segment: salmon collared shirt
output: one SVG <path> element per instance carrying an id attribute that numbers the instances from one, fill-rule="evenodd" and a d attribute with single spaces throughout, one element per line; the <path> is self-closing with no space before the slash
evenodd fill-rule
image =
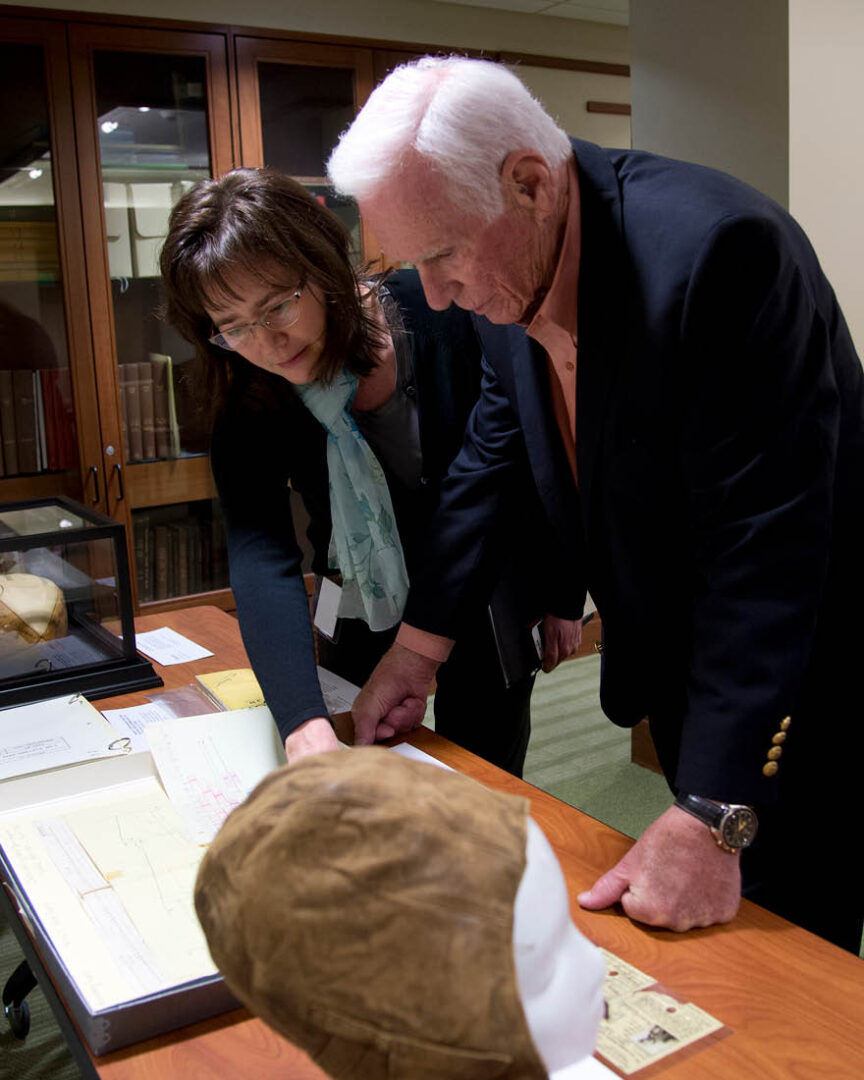
<path id="1" fill-rule="evenodd" d="M 575 484 L 577 480 L 576 451 L 576 369 L 578 346 L 577 323 L 578 306 L 577 302 L 581 247 L 581 212 L 576 161 L 571 156 L 567 171 L 567 218 L 552 284 L 537 311 L 526 328 L 526 334 L 542 346 L 546 353 L 554 419 L 560 433 Z M 453 639 L 421 630 L 403 622 L 395 639 L 397 643 L 433 661 L 445 662 L 455 643 Z"/>

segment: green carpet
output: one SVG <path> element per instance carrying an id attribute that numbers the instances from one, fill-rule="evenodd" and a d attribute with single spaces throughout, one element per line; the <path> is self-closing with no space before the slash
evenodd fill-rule
<path id="1" fill-rule="evenodd" d="M 31 1030 L 26 1040 L 22 1041 L 13 1036 L 5 1019 L 0 1019 L 0 1079 L 13 1080 L 81 1080 L 81 1072 L 72 1058 L 41 990 L 37 987 L 27 997 L 31 1015 Z M 12 932 L 0 916 L 0 981 L 3 985 L 23 958 Z"/>
<path id="2" fill-rule="evenodd" d="M 618 728 L 607 720 L 600 709 L 598 696 L 600 657 L 587 657 L 567 662 L 551 673 L 538 675 L 532 699 L 532 733 L 524 773 L 527 781 L 634 838 L 670 805 L 672 798 L 664 779 L 659 775 L 630 762 L 630 730 Z"/>

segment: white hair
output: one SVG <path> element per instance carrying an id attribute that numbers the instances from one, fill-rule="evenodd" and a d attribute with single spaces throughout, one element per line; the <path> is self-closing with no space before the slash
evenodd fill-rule
<path id="1" fill-rule="evenodd" d="M 491 221 L 505 210 L 499 170 L 512 151 L 529 149 L 540 153 L 553 170 L 573 153 L 569 139 L 511 70 L 494 62 L 453 56 L 444 58 L 425 57 L 395 69 L 374 91 L 350 127 L 342 135 L 329 160 L 326 170 L 338 191 L 362 201 L 370 197 L 419 155 L 446 178 L 448 198 L 455 205 Z"/>

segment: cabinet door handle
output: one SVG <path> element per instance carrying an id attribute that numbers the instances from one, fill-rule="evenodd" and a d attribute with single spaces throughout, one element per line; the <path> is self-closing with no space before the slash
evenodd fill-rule
<path id="1" fill-rule="evenodd" d="M 122 467 L 118 464 L 115 463 L 113 467 L 117 479 L 118 489 L 118 501 L 123 501 L 125 497 L 123 480 Z"/>
<path id="2" fill-rule="evenodd" d="M 94 485 L 94 497 L 91 504 L 95 505 L 98 504 L 100 500 L 99 477 L 98 468 L 95 466 L 91 466 L 90 469 Z"/>

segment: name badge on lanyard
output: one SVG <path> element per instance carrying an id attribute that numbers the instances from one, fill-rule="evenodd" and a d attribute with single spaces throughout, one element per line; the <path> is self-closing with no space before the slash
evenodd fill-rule
<path id="1" fill-rule="evenodd" d="M 328 640 L 333 641 L 335 636 L 339 609 L 342 595 L 342 587 L 328 578 L 322 578 L 314 619 L 314 625 L 319 632 L 325 636 Z"/>

